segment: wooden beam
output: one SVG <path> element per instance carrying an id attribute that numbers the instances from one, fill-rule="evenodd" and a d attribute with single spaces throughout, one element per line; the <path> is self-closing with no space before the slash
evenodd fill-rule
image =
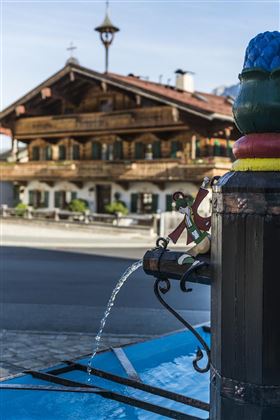
<path id="1" fill-rule="evenodd" d="M 128 191 L 130 186 L 130 183 L 126 181 L 115 181 L 115 184 L 119 185 L 123 190 Z"/>
<path id="2" fill-rule="evenodd" d="M 0 134 L 5 135 L 9 137 L 12 137 L 12 132 L 10 128 L 6 128 L 2 126 L 0 126 Z"/>
<path id="3" fill-rule="evenodd" d="M 41 91 L 41 95 L 42 99 L 44 99 L 48 98 L 52 96 L 52 93 L 51 88 L 48 87 L 44 87 Z"/>
<path id="4" fill-rule="evenodd" d="M 101 84 L 102 91 L 105 93 L 107 92 L 107 83 L 104 81 L 102 81 Z"/>
<path id="5" fill-rule="evenodd" d="M 23 105 L 19 105 L 17 106 L 16 106 L 15 110 L 16 116 L 19 116 L 25 113 L 26 111 L 25 106 Z"/>
<path id="6" fill-rule="evenodd" d="M 163 181 L 153 181 L 155 182 L 151 182 L 158 187 L 161 191 L 164 191 L 166 186 L 166 183 Z"/>

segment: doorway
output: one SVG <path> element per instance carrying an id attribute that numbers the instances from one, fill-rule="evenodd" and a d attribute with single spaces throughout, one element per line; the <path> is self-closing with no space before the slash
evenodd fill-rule
<path id="1" fill-rule="evenodd" d="M 111 200 L 111 186 L 109 185 L 97 185 L 96 188 L 97 209 L 97 212 L 100 213 L 105 213 L 106 211 L 105 206 L 106 208 L 106 205 L 110 204 Z"/>

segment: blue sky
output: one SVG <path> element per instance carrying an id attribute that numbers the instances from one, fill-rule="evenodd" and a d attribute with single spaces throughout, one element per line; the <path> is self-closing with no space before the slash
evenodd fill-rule
<path id="1" fill-rule="evenodd" d="M 220 1 L 119 1 L 110 1 L 110 17 L 114 24 L 120 27 L 121 31 L 117 33 L 110 55 L 110 70 L 118 73 L 127 74 L 131 72 L 158 81 L 159 75 L 163 74 L 163 81 L 174 80 L 174 70 L 180 68 L 195 71 L 195 86 L 197 90 L 209 91 L 222 84 L 228 85 L 236 83 L 238 74 L 242 67 L 245 48 L 249 40 L 258 33 L 268 30 L 279 30 L 279 1 L 230 1 L 226 0 Z M 99 71 L 104 70 L 104 52 L 98 37 L 92 29 L 103 21 L 105 7 L 104 1 L 24 1 L 2 0 L 2 46 L 1 63 L 2 83 L 1 106 L 5 107 L 58 70 L 62 68 L 68 56 L 66 49 L 72 40 L 78 48 L 75 53 L 81 64 Z"/>

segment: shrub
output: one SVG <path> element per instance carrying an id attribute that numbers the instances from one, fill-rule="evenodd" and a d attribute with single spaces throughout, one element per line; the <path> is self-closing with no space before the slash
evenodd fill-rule
<path id="1" fill-rule="evenodd" d="M 16 216 L 18 216 L 23 217 L 27 210 L 28 206 L 25 204 L 21 202 L 20 202 L 16 205 L 15 210 Z"/>
<path id="2" fill-rule="evenodd" d="M 121 213 L 122 215 L 126 215 L 128 214 L 128 210 L 124 202 L 120 201 L 115 201 L 105 206 L 106 212 L 107 212 L 111 214 Z"/>
<path id="3" fill-rule="evenodd" d="M 75 212 L 86 212 L 84 211 L 88 209 L 88 203 L 86 200 L 80 199 L 74 199 L 69 203 L 68 208 L 69 210 Z"/>

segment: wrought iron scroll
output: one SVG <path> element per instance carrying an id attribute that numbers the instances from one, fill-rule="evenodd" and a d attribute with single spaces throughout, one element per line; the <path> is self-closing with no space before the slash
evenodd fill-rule
<path id="1" fill-rule="evenodd" d="M 209 371 L 210 367 L 210 349 L 206 342 L 191 324 L 187 321 L 176 311 L 163 299 L 162 295 L 166 294 L 171 288 L 171 284 L 168 278 L 165 279 L 157 278 L 154 285 L 154 292 L 157 298 L 162 305 L 179 321 L 194 335 L 201 345 L 206 352 L 207 362 L 206 366 L 202 368 L 197 363 L 205 357 L 200 347 L 198 346 L 195 359 L 193 361 L 193 366 L 196 371 L 200 373 L 205 373 Z M 188 292 L 192 290 L 186 287 L 186 283 L 188 279 L 190 274 L 198 268 L 206 264 L 201 262 L 195 265 L 188 270 L 182 278 L 180 282 L 180 287 L 183 292 Z"/>

